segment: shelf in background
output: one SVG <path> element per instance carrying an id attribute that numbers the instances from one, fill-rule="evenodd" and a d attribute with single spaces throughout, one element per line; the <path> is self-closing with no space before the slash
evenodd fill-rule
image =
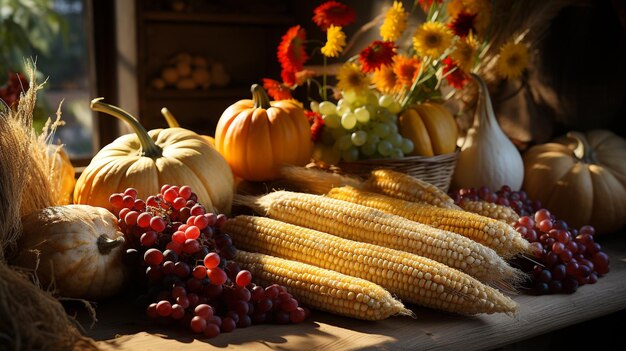
<path id="1" fill-rule="evenodd" d="M 234 98 L 240 99 L 248 97 L 250 94 L 250 88 L 244 87 L 233 87 L 231 88 L 210 88 L 206 90 L 177 90 L 173 89 L 155 90 L 146 89 L 144 97 L 148 100 L 173 100 L 196 99 Z"/>
<path id="2" fill-rule="evenodd" d="M 143 14 L 143 19 L 147 21 L 158 22 L 194 23 L 215 24 L 253 25 L 277 25 L 275 26 L 288 25 L 294 23 L 294 19 L 285 15 L 277 15 L 265 14 L 261 16 L 257 14 L 240 14 L 218 13 L 197 13 L 175 12 L 151 11 Z"/>

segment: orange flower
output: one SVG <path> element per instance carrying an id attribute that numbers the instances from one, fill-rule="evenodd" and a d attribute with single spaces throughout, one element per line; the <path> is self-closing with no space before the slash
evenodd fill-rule
<path id="1" fill-rule="evenodd" d="M 290 89 L 286 86 L 277 81 L 267 78 L 263 78 L 263 86 L 264 88 L 272 99 L 277 101 L 280 100 L 288 100 L 293 98 Z"/>
<path id="2" fill-rule="evenodd" d="M 428 13 L 430 6 L 434 4 L 432 3 L 436 3 L 441 4 L 442 2 L 442 0 L 418 0 L 418 2 L 423 10 L 424 10 L 424 12 Z"/>
<path id="3" fill-rule="evenodd" d="M 322 133 L 324 128 L 324 122 L 321 113 L 305 110 L 305 114 L 311 126 L 310 128 L 311 132 L 311 139 L 313 142 L 317 142 L 321 140 Z"/>
<path id="4" fill-rule="evenodd" d="M 470 80 L 468 75 L 461 70 L 451 58 L 446 58 L 442 61 L 444 65 L 442 73 L 446 78 L 448 84 L 457 89 L 462 89 Z M 453 71 L 450 73 L 448 72 Z"/>
<path id="5" fill-rule="evenodd" d="M 410 88 L 417 76 L 419 72 L 421 62 L 416 58 L 412 57 L 408 57 L 401 55 L 396 55 L 394 58 L 393 70 L 397 78 L 396 88 L 408 87 Z"/>
<path id="6" fill-rule="evenodd" d="M 355 12 L 353 9 L 346 5 L 335 1 L 328 1 L 318 6 L 314 11 L 313 21 L 320 27 L 322 31 L 325 31 L 332 25 L 343 27 L 354 22 L 356 17 Z"/>
<path id="7" fill-rule="evenodd" d="M 306 31 L 298 25 L 290 28 L 282 38 L 281 42 L 278 47 L 277 53 L 278 59 L 283 69 L 288 71 L 297 72 L 302 70 L 304 64 L 309 58 L 306 52 L 305 44 L 306 36 Z"/>
<path id="8" fill-rule="evenodd" d="M 456 35 L 463 38 L 471 33 L 476 33 L 475 22 L 477 15 L 476 13 L 469 13 L 462 10 L 453 20 L 449 25 L 449 27 L 454 33 Z"/>
<path id="9" fill-rule="evenodd" d="M 382 66 L 386 66 L 391 64 L 396 53 L 396 46 L 393 42 L 375 41 L 359 53 L 359 61 L 361 64 L 363 71 L 367 73 L 374 71 Z"/>
<path id="10" fill-rule="evenodd" d="M 373 73 L 372 81 L 375 85 L 377 89 L 384 93 L 390 94 L 394 92 L 397 85 L 397 77 L 392 66 L 383 66 L 379 69 Z"/>
<path id="11" fill-rule="evenodd" d="M 296 76 L 295 72 L 289 70 L 283 69 L 281 72 L 281 77 L 283 81 L 284 84 L 289 87 L 292 87 L 296 85 Z"/>

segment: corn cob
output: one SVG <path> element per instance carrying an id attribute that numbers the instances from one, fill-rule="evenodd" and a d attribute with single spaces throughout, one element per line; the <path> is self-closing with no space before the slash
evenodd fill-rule
<path id="1" fill-rule="evenodd" d="M 463 210 L 501 221 L 511 225 L 515 224 L 519 219 L 519 215 L 514 210 L 509 207 L 483 201 L 475 201 L 464 199 L 459 204 Z"/>
<path id="2" fill-rule="evenodd" d="M 408 201 L 426 203 L 439 207 L 456 209 L 460 208 L 454 204 L 453 199 L 449 197 L 446 193 L 433 185 L 413 177 L 409 175 L 385 169 L 379 169 L 371 172 L 371 174 L 365 185 L 364 189 L 370 191 L 383 194 Z"/>
<path id="3" fill-rule="evenodd" d="M 530 244 L 513 228 L 505 223 L 470 212 L 437 207 L 427 204 L 406 201 L 379 194 L 357 189 L 349 186 L 334 188 L 328 193 L 329 197 L 374 208 L 443 230 L 457 233 L 493 249 L 501 256 L 508 259 L 518 254 L 530 251 Z"/>
<path id="4" fill-rule="evenodd" d="M 254 253 L 238 250 L 235 259 L 243 269 L 249 270 L 258 282 L 263 285 L 275 283 L 285 286 L 291 294 L 308 306 L 329 312 L 349 317 L 366 320 L 381 320 L 397 314 L 411 315 L 410 311 L 405 308 L 401 302 L 393 298 L 390 293 L 377 284 L 330 270 L 299 262 L 258 253 Z"/>
<path id="5" fill-rule="evenodd" d="M 225 223 L 224 230 L 232 235 L 233 241 L 237 247 L 287 259 L 294 260 L 367 280 L 380 285 L 406 302 L 455 313 L 468 314 L 505 312 L 512 313 L 517 310 L 517 304 L 492 287 L 485 285 L 468 275 L 437 262 L 420 256 L 371 244 L 348 240 L 324 233 L 263 217 L 238 216 Z"/>
<path id="6" fill-rule="evenodd" d="M 432 259 L 469 274 L 484 282 L 507 281 L 518 281 L 522 273 L 509 265 L 493 250 L 458 234 L 448 232 L 405 219 L 399 216 L 388 214 L 373 208 L 318 195 L 281 191 L 277 191 L 258 197 L 237 195 L 235 202 L 253 208 L 256 212 L 265 214 L 274 219 L 339 236 L 347 239 L 366 242 L 390 248 L 409 252 Z"/>

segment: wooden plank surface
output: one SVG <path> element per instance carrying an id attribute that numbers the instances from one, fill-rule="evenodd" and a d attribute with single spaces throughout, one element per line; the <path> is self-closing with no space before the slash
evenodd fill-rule
<path id="1" fill-rule="evenodd" d="M 413 349 L 426 350 L 460 349 L 467 350 L 492 349 L 581 322 L 609 314 L 626 308 L 626 237 L 615 237 L 603 245 L 611 260 L 611 272 L 595 284 L 581 287 L 575 294 L 538 296 L 520 295 L 513 297 L 520 305 L 519 315 L 509 316 L 500 314 L 469 317 L 448 314 L 416 307 L 412 308 L 418 318 L 395 317 L 379 322 L 359 321 L 314 311 L 310 319 L 299 325 L 258 325 L 221 335 L 214 339 L 195 339 L 190 331 L 185 331 L 172 327 L 155 325 L 140 311 L 135 310 L 121 300 L 103 303 L 97 307 L 98 322 L 87 334 L 99 341 L 99 346 L 104 350 L 199 350 L 222 349 L 245 350 L 355 350 L 370 349 L 403 350 Z"/>

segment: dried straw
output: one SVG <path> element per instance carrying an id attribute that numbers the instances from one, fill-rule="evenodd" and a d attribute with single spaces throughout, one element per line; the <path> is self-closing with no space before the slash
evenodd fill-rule
<path id="1" fill-rule="evenodd" d="M 66 313 L 61 303 L 49 293 L 40 289 L 35 276 L 18 270 L 8 264 L 11 253 L 15 251 L 21 232 L 21 218 L 31 212 L 54 205 L 57 197 L 51 184 L 51 163 L 45 149 L 56 124 L 51 122 L 41 138 L 37 136 L 32 127 L 33 112 L 36 104 L 36 93 L 43 86 L 35 82 L 35 68 L 33 63 L 27 63 L 30 86 L 29 90 L 21 95 L 17 110 L 8 109 L 0 114 L 0 319 L 0 344 L 4 350 L 98 350 L 93 340 L 82 335 L 76 324 Z"/>

